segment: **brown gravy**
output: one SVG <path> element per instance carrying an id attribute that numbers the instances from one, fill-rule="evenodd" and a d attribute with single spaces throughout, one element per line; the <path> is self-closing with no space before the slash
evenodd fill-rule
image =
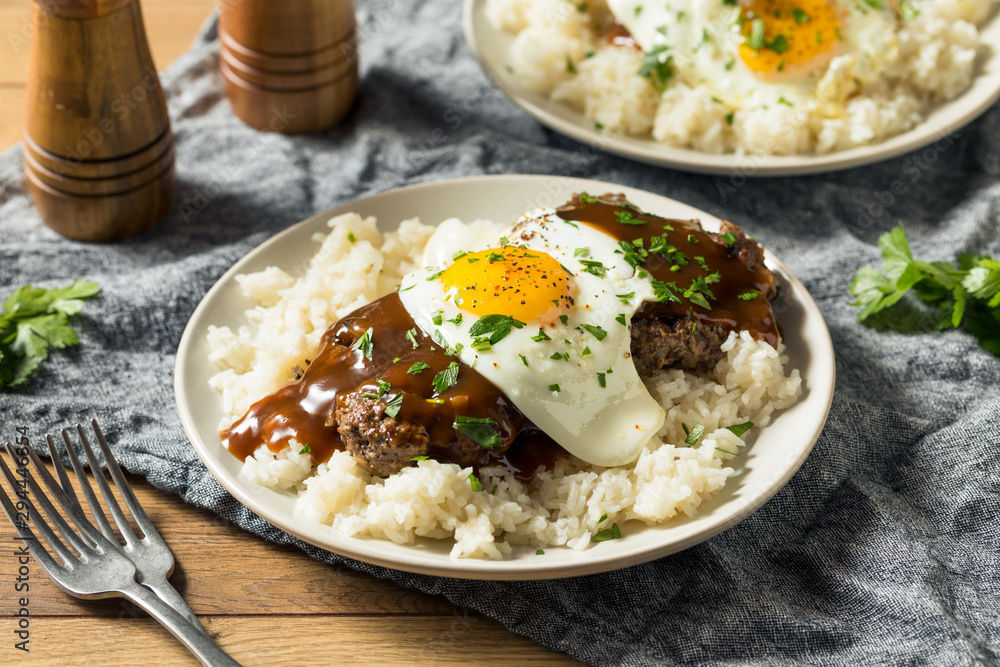
<path id="1" fill-rule="evenodd" d="M 503 393 L 474 369 L 462 364 L 456 384 L 438 396 L 432 384 L 434 376 L 456 360 L 417 327 L 395 292 L 362 307 L 329 328 L 323 337 L 319 353 L 299 379 L 257 402 L 221 436 L 231 454 L 244 461 L 264 442 L 274 453 L 285 449 L 293 437 L 301 446 L 308 443 L 314 465 L 327 461 L 334 451 L 345 449 L 333 420 L 339 395 L 360 390 L 378 393 L 377 378 L 393 385 L 387 397 L 401 391 L 403 398 L 397 417 L 423 425 L 429 440 L 429 455 L 438 459 L 479 467 L 492 464 L 505 465 L 519 477 L 531 477 L 538 466 L 548 466 L 565 451 L 526 420 Z M 493 450 L 481 449 L 473 459 L 458 446 L 458 433 L 452 428 L 456 415 L 491 418 L 496 422 L 503 445 Z M 350 349 L 371 328 L 370 360 L 362 347 Z M 406 372 L 418 361 L 430 366 L 417 375 Z M 516 437 L 518 445 L 512 453 L 509 448 Z M 411 330 L 417 347 L 406 336 Z"/>
<path id="2" fill-rule="evenodd" d="M 756 338 L 777 347 L 779 334 L 770 303 L 765 296 L 771 288 L 774 277 L 764 269 L 752 271 L 740 259 L 732 247 L 718 243 L 708 234 L 690 221 L 668 219 L 642 212 L 626 204 L 620 204 L 606 197 L 584 197 L 579 201 L 565 205 L 556 210 L 562 219 L 589 224 L 604 231 L 620 241 L 642 240 L 644 249 L 651 249 L 653 237 L 659 237 L 679 252 L 668 256 L 650 252 L 643 265 L 652 278 L 679 286 L 677 301 L 645 302 L 636 313 L 637 317 L 672 322 L 683 319 L 708 325 L 720 325 L 729 330 L 747 330 Z M 705 296 L 709 309 L 680 296 L 697 279 L 703 279 L 718 272 L 719 281 L 706 285 L 715 298 Z M 754 291 L 761 292 L 760 296 L 744 300 L 739 295 L 748 295 Z M 632 220 L 634 224 L 623 224 L 619 218 Z"/>

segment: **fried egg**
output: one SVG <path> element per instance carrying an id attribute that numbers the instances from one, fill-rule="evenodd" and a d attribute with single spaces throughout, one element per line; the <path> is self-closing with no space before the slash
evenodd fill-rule
<path id="1" fill-rule="evenodd" d="M 418 326 L 452 354 L 494 383 L 528 419 L 570 453 L 591 464 L 614 467 L 633 461 L 664 422 L 665 413 L 640 380 L 630 353 L 630 322 L 641 302 L 654 299 L 649 279 L 640 278 L 619 252 L 616 240 L 593 226 L 561 220 L 553 209 L 537 209 L 522 216 L 504 236 L 474 252 L 477 242 L 468 238 L 466 248 L 403 279 L 399 298 Z M 438 239 L 432 237 L 425 257 L 442 259 L 441 248 L 453 248 L 457 230 L 446 228 Z"/>
<path id="2" fill-rule="evenodd" d="M 897 16 L 889 0 L 745 0 L 741 2 L 716 0 L 609 0 L 609 7 L 616 19 L 629 30 L 637 45 L 645 52 L 645 61 L 670 68 L 671 73 L 690 86 L 706 85 L 718 101 L 734 108 L 757 108 L 772 105 L 841 105 L 858 85 L 873 81 L 897 60 L 898 50 L 896 34 Z"/>

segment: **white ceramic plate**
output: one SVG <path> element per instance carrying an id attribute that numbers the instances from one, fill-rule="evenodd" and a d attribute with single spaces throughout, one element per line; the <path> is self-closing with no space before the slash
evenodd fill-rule
<path id="1" fill-rule="evenodd" d="M 781 176 L 828 172 L 860 166 L 891 158 L 939 141 L 975 119 L 1000 98 L 1000 52 L 994 45 L 1000 44 L 1000 18 L 994 16 L 981 30 L 982 52 L 976 66 L 976 74 L 970 89 L 954 100 L 935 108 L 922 123 L 913 129 L 880 143 L 822 155 L 793 156 L 713 154 L 668 146 L 652 139 L 624 136 L 606 136 L 594 129 L 593 123 L 585 119 L 582 113 L 521 86 L 516 76 L 506 71 L 507 55 L 515 35 L 494 29 L 484 14 L 486 0 L 464 0 L 464 29 L 466 42 L 488 77 L 515 103 L 543 124 L 593 148 L 642 162 L 700 173 L 748 176 Z"/>
<path id="2" fill-rule="evenodd" d="M 370 538 L 347 537 L 328 527 L 301 519 L 294 511 L 294 495 L 247 482 L 238 475 L 242 464 L 220 444 L 217 428 L 222 416 L 221 398 L 208 384 L 214 369 L 208 361 L 207 325 L 228 325 L 235 330 L 246 321 L 243 314 L 249 305 L 235 282 L 236 275 L 261 270 L 273 264 L 300 276 L 317 247 L 310 237 L 316 232 L 328 232 L 325 222 L 333 216 L 350 211 L 377 217 L 383 230 L 395 228 L 400 220 L 415 216 L 432 225 L 450 217 L 512 221 L 531 207 L 563 204 L 573 192 L 624 192 L 638 207 L 668 217 L 701 219 L 707 229 L 717 229 L 720 220 L 691 207 L 655 194 L 609 183 L 553 176 L 488 176 L 427 183 L 401 188 L 345 204 L 300 223 L 276 235 L 245 256 L 220 278 L 197 307 L 181 339 L 175 369 L 175 391 L 179 413 L 187 434 L 201 459 L 225 488 L 252 511 L 278 527 L 314 545 L 356 559 L 401 570 L 452 577 L 483 579 L 542 579 L 595 573 L 644 562 L 693 546 L 737 523 L 775 494 L 802 464 L 819 435 L 828 414 L 834 385 L 834 359 L 829 332 L 816 305 L 801 283 L 769 253 L 766 264 L 779 276 L 786 308 L 779 316 L 792 365 L 801 371 L 805 387 L 804 398 L 762 431 L 744 456 L 733 463 L 738 472 L 714 498 L 702 505 L 698 515 L 651 527 L 627 523 L 622 539 L 595 544 L 582 552 L 564 548 L 549 548 L 544 553 L 505 561 L 450 560 L 451 542 L 426 540 L 410 547 Z"/>

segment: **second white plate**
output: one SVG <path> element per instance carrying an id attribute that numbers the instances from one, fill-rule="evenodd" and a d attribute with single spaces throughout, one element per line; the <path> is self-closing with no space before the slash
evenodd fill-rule
<path id="1" fill-rule="evenodd" d="M 823 155 L 782 156 L 763 154 L 713 154 L 675 147 L 647 138 L 605 135 L 595 129 L 582 113 L 523 87 L 506 68 L 509 50 L 515 36 L 494 28 L 485 15 L 486 0 L 464 0 L 464 29 L 466 42 L 488 77 L 515 103 L 540 122 L 557 131 L 596 149 L 642 162 L 692 172 L 724 175 L 765 176 L 799 175 L 836 171 L 881 161 L 912 151 L 943 139 L 975 119 L 1000 98 L 1000 52 L 995 45 L 1000 44 L 1000 17 L 993 17 L 980 31 L 983 48 L 971 87 L 957 98 L 934 109 L 923 122 L 911 130 L 879 143 Z"/>

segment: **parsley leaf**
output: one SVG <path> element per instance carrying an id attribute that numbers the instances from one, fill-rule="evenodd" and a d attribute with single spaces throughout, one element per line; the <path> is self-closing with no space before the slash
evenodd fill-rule
<path id="1" fill-rule="evenodd" d="M 667 53 L 669 46 L 659 45 L 643 55 L 642 63 L 638 72 L 639 76 L 649 79 L 658 92 L 663 92 L 666 88 L 674 73 L 673 56 Z"/>
<path id="2" fill-rule="evenodd" d="M 370 361 L 372 358 L 373 344 L 372 340 L 373 328 L 369 327 L 352 345 L 350 349 L 353 350 L 361 350 L 366 358 Z"/>
<path id="3" fill-rule="evenodd" d="M 600 327 L 595 325 L 585 324 L 580 325 L 593 335 L 598 341 L 602 341 L 607 335 L 607 332 Z"/>
<path id="4" fill-rule="evenodd" d="M 50 348 L 61 349 L 76 345 L 80 342 L 75 332 L 68 324 L 69 318 L 83 310 L 83 300 L 96 296 L 100 290 L 97 284 L 79 279 L 65 288 L 47 289 L 26 285 L 15 290 L 2 304 L 4 312 L 0 312 L 0 387 L 21 385 L 35 371 L 48 356 Z"/>
<path id="5" fill-rule="evenodd" d="M 407 373 L 410 374 L 417 375 L 430 368 L 430 365 L 424 362 L 416 362 L 408 369 Z"/>
<path id="6" fill-rule="evenodd" d="M 411 342 L 414 349 L 418 348 L 419 344 L 416 339 L 417 330 L 414 328 L 407 330 L 405 338 Z"/>
<path id="7" fill-rule="evenodd" d="M 1000 261 L 984 255 L 960 254 L 957 265 L 947 262 L 926 262 L 913 259 L 904 230 L 901 225 L 878 238 L 883 260 L 881 269 L 869 266 L 862 266 L 851 281 L 850 292 L 856 299 L 852 305 L 862 308 L 857 320 L 863 323 L 876 313 L 887 311 L 882 319 L 884 324 L 898 328 L 907 327 L 906 318 L 889 310 L 909 293 L 921 301 L 935 314 L 939 328 L 957 328 L 963 325 L 987 351 L 1000 356 Z"/>
<path id="8" fill-rule="evenodd" d="M 471 473 L 470 472 L 469 477 L 470 484 L 473 492 L 480 492 L 484 489 L 480 481 L 475 474 Z"/>
<path id="9" fill-rule="evenodd" d="M 456 415 L 455 420 L 452 427 L 483 448 L 493 450 L 501 445 L 499 434 L 496 428 L 496 422 L 489 418 L 479 418 Z"/>
<path id="10" fill-rule="evenodd" d="M 469 334 L 473 336 L 482 336 L 489 333 L 489 344 L 494 345 L 508 335 L 512 328 L 521 329 L 526 324 L 510 316 L 497 314 L 491 314 L 482 317 L 470 327 Z"/>
<path id="11" fill-rule="evenodd" d="M 446 369 L 438 372 L 432 381 L 432 383 L 437 394 L 440 394 L 457 384 L 457 380 L 460 368 L 457 362 L 452 361 Z"/>
<path id="12" fill-rule="evenodd" d="M 591 537 L 591 542 L 601 542 L 613 539 L 617 539 L 621 538 L 621 532 L 617 523 L 614 523 L 610 529 L 605 529 L 598 532 Z"/>
<path id="13" fill-rule="evenodd" d="M 742 423 L 733 425 L 725 427 L 737 436 L 741 436 L 754 426 L 753 421 L 749 421 Z"/>
<path id="14" fill-rule="evenodd" d="M 387 402 L 384 413 L 391 418 L 395 418 L 397 416 L 402 405 L 403 397 L 402 392 L 398 393 Z"/>
<path id="15" fill-rule="evenodd" d="M 694 426 L 689 429 L 683 423 L 682 426 L 686 434 L 685 443 L 689 446 L 695 446 L 704 434 L 705 430 L 705 426 L 700 422 L 696 422 Z"/>

